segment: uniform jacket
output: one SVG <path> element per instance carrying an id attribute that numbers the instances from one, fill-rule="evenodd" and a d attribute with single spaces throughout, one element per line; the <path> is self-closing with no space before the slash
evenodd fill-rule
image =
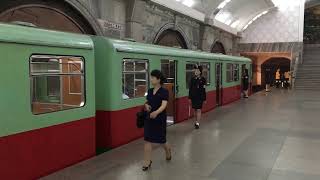
<path id="1" fill-rule="evenodd" d="M 190 82 L 189 85 L 189 99 L 194 100 L 206 101 L 206 92 L 205 88 L 206 84 L 206 79 L 203 77 L 198 77 L 200 78 L 194 77 L 193 77 Z"/>

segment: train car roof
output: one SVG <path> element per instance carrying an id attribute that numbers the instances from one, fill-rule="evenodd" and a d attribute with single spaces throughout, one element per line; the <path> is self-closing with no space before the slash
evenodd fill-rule
<path id="1" fill-rule="evenodd" d="M 105 38 L 108 39 L 106 40 L 111 42 L 111 43 L 118 52 L 134 53 L 145 54 L 159 55 L 177 57 L 183 57 L 199 59 L 208 59 L 217 60 L 217 59 L 221 60 L 232 61 L 251 62 L 252 61 L 248 58 L 236 56 L 230 56 L 221 54 L 209 53 L 198 51 L 193 51 L 191 50 L 174 48 L 155 45 L 141 43 L 128 41 L 111 39 Z"/>
<path id="2" fill-rule="evenodd" d="M 92 39 L 88 36 L 79 34 L 63 32 L 54 31 L 33 27 L 25 27 L 27 26 L 8 24 L 0 23 L 0 42 L 15 43 L 22 44 L 37 45 L 55 47 L 73 48 L 82 49 L 93 49 L 93 44 Z"/>

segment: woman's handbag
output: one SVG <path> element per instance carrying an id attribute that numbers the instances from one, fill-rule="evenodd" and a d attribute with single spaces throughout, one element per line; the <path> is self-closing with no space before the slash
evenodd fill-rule
<path id="1" fill-rule="evenodd" d="M 144 122 L 147 118 L 148 116 L 148 112 L 147 112 L 143 110 L 139 112 L 135 115 L 137 116 L 136 123 L 137 128 L 143 128 L 144 126 Z"/>

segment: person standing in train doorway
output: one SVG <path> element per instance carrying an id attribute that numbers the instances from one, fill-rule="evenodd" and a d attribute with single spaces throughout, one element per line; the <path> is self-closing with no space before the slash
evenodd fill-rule
<path id="1" fill-rule="evenodd" d="M 194 67 L 194 75 L 189 83 L 189 105 L 191 102 L 193 108 L 195 112 L 196 121 L 195 122 L 195 129 L 199 129 L 200 125 L 201 116 L 203 103 L 206 103 L 206 80 L 203 76 L 202 78 L 202 66 L 196 65 Z"/>
<path id="2" fill-rule="evenodd" d="M 161 144 L 166 154 L 166 160 L 169 161 L 171 160 L 171 148 L 166 139 L 167 117 L 166 111 L 169 95 L 169 91 L 162 86 L 166 79 L 165 78 L 160 70 L 152 70 L 150 79 L 153 87 L 154 88 L 148 89 L 147 100 L 145 104 L 145 110 L 149 113 L 149 117 L 145 119 L 144 124 L 144 138 L 145 142 L 144 147 L 144 165 L 142 169 L 144 172 L 150 169 L 152 163 L 151 159 L 152 147 L 153 144 Z"/>
<path id="3" fill-rule="evenodd" d="M 244 72 L 242 79 L 243 87 L 243 92 L 244 96 L 242 97 L 247 98 L 249 97 L 248 93 L 249 85 L 249 76 L 248 69 L 245 69 Z"/>

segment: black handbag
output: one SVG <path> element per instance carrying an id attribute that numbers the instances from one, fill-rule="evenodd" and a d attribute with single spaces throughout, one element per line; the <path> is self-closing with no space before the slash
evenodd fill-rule
<path id="1" fill-rule="evenodd" d="M 144 122 L 147 118 L 148 116 L 148 112 L 147 112 L 143 110 L 143 111 L 138 112 L 136 115 L 137 116 L 136 123 L 137 128 L 143 128 L 144 126 Z"/>

